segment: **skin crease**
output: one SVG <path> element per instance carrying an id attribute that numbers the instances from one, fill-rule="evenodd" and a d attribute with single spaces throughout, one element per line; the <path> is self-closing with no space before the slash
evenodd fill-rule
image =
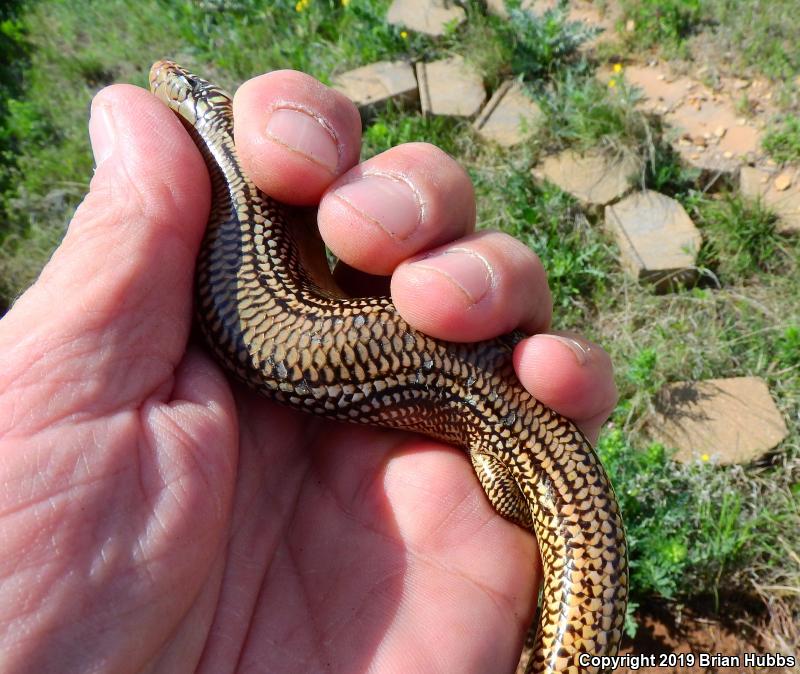
<path id="1" fill-rule="evenodd" d="M 540 574 L 534 538 L 494 514 L 462 452 L 413 435 L 323 421 L 285 409 L 231 384 L 190 335 L 193 265 L 208 213 L 209 182 L 201 158 L 175 116 L 143 90 L 117 84 L 97 94 L 90 127 L 99 168 L 63 242 L 38 280 L 0 322 L 0 672 L 462 672 L 512 672 L 531 616 Z M 425 269 L 395 274 L 391 289 L 407 320 L 435 335 L 477 339 L 489 320 L 543 331 L 550 324 L 550 299 L 541 265 L 505 236 L 469 238 L 474 222 L 438 219 L 449 199 L 474 212 L 472 189 L 458 165 L 431 146 L 417 144 L 381 155 L 382 169 L 397 170 L 425 190 L 431 215 L 417 243 L 385 241 L 386 254 L 403 268 L 433 245 L 465 247 L 488 258 L 496 284 L 473 306 L 450 278 Z M 351 265 L 369 269 L 367 257 L 384 234 L 352 214 L 337 231 L 331 184 L 356 176 L 360 128 L 352 104 L 305 75 L 283 71 L 251 80 L 236 97 L 237 142 L 244 156 L 263 158 L 246 169 L 266 192 L 274 188 L 285 200 L 306 204 L 322 195 L 327 241 L 334 251 L 346 241 Z M 592 440 L 617 399 L 607 355 L 597 345 L 538 335 L 523 342 L 514 354 L 521 380 L 534 395 L 577 422 Z M 273 100 L 321 115 L 336 133 L 341 164 L 333 174 L 311 170 L 298 194 L 273 169 L 283 161 L 303 176 L 303 158 L 261 134 Z M 361 249 L 353 243 L 352 227 L 368 237 Z M 442 182 L 424 184 L 435 167 Z"/>

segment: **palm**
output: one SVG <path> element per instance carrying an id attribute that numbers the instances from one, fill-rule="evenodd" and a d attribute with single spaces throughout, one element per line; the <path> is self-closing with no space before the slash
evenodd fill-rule
<path id="1" fill-rule="evenodd" d="M 443 671 L 502 671 L 513 666 L 514 653 L 533 595 L 531 539 L 495 515 L 482 495 L 463 455 L 411 435 L 319 421 L 273 405 L 242 391 L 237 395 L 241 428 L 238 475 L 223 580 L 203 661 L 209 671 L 218 671 L 237 653 L 241 665 L 260 665 L 261 671 L 314 672 L 396 671 L 431 670 L 430 663 L 438 663 Z"/>
<path id="2" fill-rule="evenodd" d="M 538 581 L 533 537 L 495 515 L 461 452 L 410 434 L 325 422 L 275 405 L 229 383 L 201 348 L 188 346 L 194 261 L 207 217 L 209 188 L 201 158 L 175 117 L 142 90 L 113 86 L 95 100 L 92 139 L 102 138 L 103 120 L 113 107 L 114 152 L 100 160 L 89 194 L 44 273 L 0 323 L 0 671 L 226 672 L 238 669 L 274 672 L 466 672 L 511 671 L 530 614 Z M 394 277 L 393 293 L 432 334 L 450 330 L 467 339 L 482 339 L 488 326 L 525 324 L 532 332 L 544 330 L 549 322 L 549 293 L 543 271 L 527 249 L 505 236 L 459 239 L 539 302 L 502 284 L 478 304 L 456 310 L 465 295 L 444 278 Z M 533 338 L 518 349 L 520 378 L 536 398 L 580 422 L 589 436 L 596 433 L 616 400 L 609 362 L 597 345 Z M 474 200 L 468 177 L 452 160 L 429 146 L 413 146 L 369 160 L 409 166 L 409 178 L 423 186 L 436 240 L 463 238 L 474 224 Z M 348 169 L 358 158 L 358 114 L 348 101 L 351 111 L 339 119 Z M 348 235 L 349 222 L 323 201 L 320 218 L 343 223 L 338 234 L 363 243 L 370 235 Z M 426 248 L 424 239 L 402 250 L 395 244 L 360 251 L 379 250 L 401 260 Z M 323 190 L 332 176 L 319 173 L 314 180 L 289 182 Z M 286 89 L 337 105 L 326 93 L 316 98 L 306 84 Z M 292 168 L 292 153 L 267 164 Z M 255 101 L 244 109 L 268 109 Z"/>
<path id="3" fill-rule="evenodd" d="M 104 390 L 102 412 L 59 427 L 59 466 L 50 466 L 53 475 L 67 475 L 66 467 L 85 472 L 79 505 L 61 497 L 62 485 L 54 478 L 34 499 L 52 504 L 43 513 L 29 506 L 3 531 L 8 538 L 38 528 L 42 547 L 54 540 L 60 553 L 47 568 L 47 581 L 58 582 L 75 607 L 75 615 L 54 647 L 24 654 L 36 671 L 58 670 L 71 656 L 76 667 L 87 667 L 88 644 L 113 662 L 112 671 L 137 670 L 151 662 L 218 672 L 235 663 L 259 663 L 267 672 L 366 671 L 375 663 L 381 671 L 409 671 L 408 662 L 439 662 L 443 671 L 486 671 L 504 657 L 510 666 L 532 598 L 533 545 L 529 537 L 493 514 L 461 454 L 412 435 L 320 421 L 277 406 L 237 388 L 235 408 L 227 385 L 205 355 L 194 349 L 166 376 L 144 376 L 148 351 L 129 348 L 128 364 L 141 375 L 132 391 L 125 376 Z M 119 363 L 104 363 L 93 356 L 65 360 L 64 376 L 69 380 L 108 379 Z M 27 404 L 42 409 L 57 392 L 44 380 Z M 19 440 L 22 459 L 42 440 L 34 433 Z M 70 397 L 70 407 L 84 408 L 87 402 L 76 388 Z M 132 333 L 123 316 L 115 316 L 119 336 Z M 46 598 L 58 610 L 59 595 Z M 108 628 L 95 629 L 98 614 Z"/>

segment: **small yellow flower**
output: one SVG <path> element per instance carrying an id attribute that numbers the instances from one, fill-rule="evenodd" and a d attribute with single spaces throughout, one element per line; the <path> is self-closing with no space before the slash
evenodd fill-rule
<path id="1" fill-rule="evenodd" d="M 303 11 L 307 8 L 310 3 L 310 0 L 298 0 L 298 1 L 295 6 L 295 10 L 298 12 L 302 12 Z"/>
<path id="2" fill-rule="evenodd" d="M 711 459 L 710 458 L 709 454 L 705 453 L 700 457 L 703 462 L 707 462 Z"/>
<path id="3" fill-rule="evenodd" d="M 351 0 L 341 0 L 341 5 L 346 8 L 350 3 Z"/>
<path id="4" fill-rule="evenodd" d="M 623 69 L 623 65 L 619 63 L 615 63 L 613 67 L 613 72 L 617 74 L 621 73 Z"/>
<path id="5" fill-rule="evenodd" d="M 609 88 L 614 88 L 618 85 L 617 84 L 616 80 L 612 78 L 612 79 L 609 80 L 608 85 Z"/>
<path id="6" fill-rule="evenodd" d="M 406 39 L 408 38 L 408 34 L 407 31 L 404 30 L 400 32 L 400 36 L 402 39 Z"/>

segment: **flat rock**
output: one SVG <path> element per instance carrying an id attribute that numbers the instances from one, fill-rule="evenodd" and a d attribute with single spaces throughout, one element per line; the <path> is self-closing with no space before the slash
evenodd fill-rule
<path id="1" fill-rule="evenodd" d="M 678 449 L 674 459 L 686 463 L 699 460 L 727 464 L 743 464 L 758 459 L 778 445 L 788 434 L 785 422 L 776 406 L 764 381 L 757 377 L 724 378 L 695 382 L 681 382 L 666 385 L 656 397 L 656 416 L 650 425 L 653 438 L 668 447 Z"/>
<path id="2" fill-rule="evenodd" d="M 466 19 L 466 13 L 463 8 L 445 0 L 394 0 L 390 6 L 386 17 L 389 24 L 403 27 L 433 36 L 440 36 L 444 35 L 449 24 L 461 25 Z"/>
<path id="3" fill-rule="evenodd" d="M 777 231 L 781 233 L 788 234 L 800 234 L 800 167 L 786 167 L 780 170 L 773 170 L 746 166 L 741 168 L 740 175 L 740 190 L 743 196 L 753 199 L 761 198 L 764 204 L 778 215 Z"/>
<path id="4" fill-rule="evenodd" d="M 683 101 L 692 87 L 693 81 L 685 77 L 674 77 L 668 72 L 662 69 L 648 66 L 630 65 L 623 69 L 624 78 L 628 85 L 640 88 L 643 98 L 638 106 L 643 110 L 660 114 L 664 114 L 673 110 L 677 105 Z M 613 76 L 606 72 L 600 76 L 607 79 Z"/>
<path id="5" fill-rule="evenodd" d="M 586 206 L 604 206 L 619 198 L 629 191 L 642 169 L 641 163 L 636 157 L 626 154 L 612 154 L 593 150 L 582 155 L 569 149 L 559 154 L 546 157 L 532 172 L 534 178 L 551 182 L 572 195 Z"/>
<path id="6" fill-rule="evenodd" d="M 640 281 L 653 283 L 658 291 L 665 291 L 677 284 L 687 285 L 697 280 L 696 256 L 702 242 L 702 236 L 681 204 L 672 198 L 650 190 L 632 193 L 619 202 L 605 208 L 605 222 L 614 235 L 620 249 L 622 266 Z"/>
<path id="7" fill-rule="evenodd" d="M 631 65 L 622 70 L 625 83 L 640 90 L 642 97 L 636 107 L 646 112 L 661 115 L 672 131 L 673 146 L 686 164 L 708 173 L 724 173 L 733 178 L 743 164 L 760 156 L 761 131 L 754 125 L 738 116 L 733 102 L 729 96 L 716 93 L 698 81 L 682 76 L 676 77 L 664 65 L 646 66 Z M 616 76 L 606 68 L 597 74 L 602 80 L 607 81 Z"/>
<path id="8" fill-rule="evenodd" d="M 688 164 L 707 171 L 718 171 L 734 174 L 744 162 L 755 159 L 760 153 L 761 134 L 758 129 L 737 117 L 732 103 L 724 98 L 714 98 L 710 92 L 697 92 L 676 107 L 674 111 L 665 116 L 665 121 L 680 134 L 678 141 L 672 144 Z"/>
<path id="9" fill-rule="evenodd" d="M 525 141 L 536 133 L 544 119 L 544 115 L 539 107 L 525 92 L 519 81 L 511 80 L 505 82 L 497 89 L 476 119 L 473 125 L 476 131 L 484 140 L 493 141 L 504 147 L 510 147 Z"/>
<path id="10" fill-rule="evenodd" d="M 418 89 L 414 71 L 411 65 L 403 61 L 386 62 L 378 62 L 346 72 L 334 78 L 332 82 L 333 88 L 347 95 L 359 108 L 363 113 L 392 99 L 402 104 L 418 100 Z"/>
<path id="11" fill-rule="evenodd" d="M 467 66 L 463 58 L 459 56 L 428 63 L 421 62 L 417 64 L 416 69 L 422 112 L 428 114 L 448 116 L 471 117 L 476 114 L 486 99 L 486 94 L 482 79 L 479 74 Z"/>

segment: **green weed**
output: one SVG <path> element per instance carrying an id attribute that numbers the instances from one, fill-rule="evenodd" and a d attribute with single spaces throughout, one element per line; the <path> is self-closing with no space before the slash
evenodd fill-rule
<path id="1" fill-rule="evenodd" d="M 544 100 L 544 108 L 549 118 L 547 130 L 557 144 L 587 149 L 599 144 L 624 145 L 630 148 L 637 148 L 645 141 L 647 134 L 647 122 L 643 115 L 633 108 L 638 96 L 624 85 L 624 80 L 619 76 L 614 95 L 609 95 L 609 87 L 597 80 L 593 73 L 585 74 L 568 69 L 555 81 L 552 93 Z"/>
<path id="2" fill-rule="evenodd" d="M 723 282 L 732 279 L 745 277 L 760 272 L 778 271 L 786 261 L 781 240 L 775 230 L 775 216 L 758 202 L 748 202 L 738 195 L 727 194 L 719 199 L 695 195 L 692 211 L 697 225 L 703 229 L 705 240 L 699 260 L 700 265 L 712 269 Z"/>
<path id="3" fill-rule="evenodd" d="M 19 17 L 20 9 L 19 3 L 9 2 L 0 7 L 0 218 L 6 209 L 4 195 L 10 188 L 15 176 L 15 159 L 18 153 L 18 142 L 20 130 L 14 128 L 14 119 L 17 115 L 12 114 L 11 107 L 24 104 L 20 101 L 22 76 L 28 62 L 29 50 L 22 21 Z M 0 227 L 0 243 L 4 233 Z"/>
<path id="4" fill-rule="evenodd" d="M 776 162 L 795 162 L 800 161 L 800 116 L 790 115 L 785 118 L 778 124 L 769 129 L 763 138 L 762 147 Z"/>
<path id="5" fill-rule="evenodd" d="M 626 372 L 626 376 L 633 385 L 638 389 L 642 389 L 654 394 L 658 386 L 655 375 L 656 368 L 658 357 L 657 351 L 651 347 L 643 349 L 637 353 L 631 361 Z"/>
<path id="6" fill-rule="evenodd" d="M 796 325 L 791 325 L 785 329 L 783 333 L 777 338 L 775 346 L 775 356 L 779 366 L 782 368 L 800 368 L 800 326 Z"/>
<path id="7" fill-rule="evenodd" d="M 800 40 L 800 25 L 796 13 L 797 7 L 796 0 L 771 0 L 768 6 L 757 0 L 702 0 L 704 12 L 715 25 L 714 37 L 720 41 L 719 52 L 727 54 L 726 58 L 732 58 L 731 68 L 740 73 L 743 68 L 753 68 L 777 80 L 783 80 L 787 86 L 800 70 L 800 51 L 796 48 Z"/>
<path id="8" fill-rule="evenodd" d="M 427 142 L 435 145 L 452 155 L 459 155 L 462 141 L 469 138 L 468 124 L 452 118 L 424 116 L 418 113 L 404 111 L 396 106 L 390 104 L 378 113 L 365 127 L 363 135 L 362 157 L 367 158 L 403 143 L 414 142 Z"/>
<path id="9" fill-rule="evenodd" d="M 585 24 L 568 20 L 566 8 L 562 5 L 539 14 L 529 11 L 520 10 L 517 3 L 509 3 L 509 21 L 498 24 L 501 40 L 510 47 L 509 61 L 513 72 L 532 82 L 536 82 L 541 78 L 551 76 L 559 70 L 574 62 L 580 45 L 595 35 L 597 31 Z"/>
<path id="10" fill-rule="evenodd" d="M 653 594 L 669 599 L 687 599 L 707 595 L 717 596 L 723 588 L 745 590 L 739 577 L 743 570 L 756 563 L 776 563 L 779 552 L 755 546 L 755 541 L 777 536 L 785 522 L 768 511 L 767 502 L 775 500 L 764 495 L 746 494 L 741 491 L 739 468 L 726 469 L 708 464 L 683 465 L 673 462 L 668 451 L 661 445 L 652 443 L 640 449 L 630 444 L 620 429 L 616 428 L 602 436 L 597 449 L 615 486 L 629 538 L 632 598 L 640 600 Z"/>
<path id="11" fill-rule="evenodd" d="M 622 3 L 625 23 L 633 21 L 634 31 L 625 33 L 629 41 L 638 47 L 651 47 L 656 45 L 670 53 L 677 53 L 683 50 L 686 37 L 696 30 L 698 23 L 702 17 L 701 0 L 626 0 Z"/>
<path id="12" fill-rule="evenodd" d="M 647 188 L 669 195 L 683 202 L 695 192 L 700 174 L 700 170 L 686 166 L 677 153 L 664 138 L 664 130 L 659 123 L 651 122 L 650 131 L 651 141 L 648 145 L 646 155 L 645 184 Z"/>

